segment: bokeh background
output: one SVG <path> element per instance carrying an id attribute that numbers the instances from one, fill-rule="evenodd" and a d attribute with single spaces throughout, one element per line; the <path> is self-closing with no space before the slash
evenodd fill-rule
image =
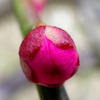
<path id="1" fill-rule="evenodd" d="M 66 81 L 64 85 L 69 96 L 70 100 L 100 100 L 100 0 L 48 0 L 47 6 L 46 7 L 44 11 L 40 16 L 41 21 L 46 24 L 50 25 L 57 26 L 67 31 L 72 37 L 76 44 L 80 57 L 80 62 L 81 64 L 79 69 L 76 75 L 67 81 Z M 21 69 L 19 62 L 18 51 L 22 38 L 21 32 L 18 20 L 15 13 L 13 9 L 12 1 L 10 0 L 0 0 L 0 100 L 39 100 L 38 94 L 35 85 L 27 81 Z"/>

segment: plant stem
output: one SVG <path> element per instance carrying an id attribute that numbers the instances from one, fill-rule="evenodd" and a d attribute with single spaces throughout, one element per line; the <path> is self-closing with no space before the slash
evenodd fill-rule
<path id="1" fill-rule="evenodd" d="M 63 85 L 59 87 L 55 88 L 51 88 L 39 85 L 37 85 L 38 90 L 41 100 L 69 100 L 68 96 Z"/>

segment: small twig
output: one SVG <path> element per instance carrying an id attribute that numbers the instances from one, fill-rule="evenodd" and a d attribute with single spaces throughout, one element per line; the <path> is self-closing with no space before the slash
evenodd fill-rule
<path id="1" fill-rule="evenodd" d="M 37 86 L 38 90 L 41 100 L 69 100 L 68 96 L 63 85 L 59 87 L 55 88 L 49 88 L 44 86 L 38 85 Z"/>

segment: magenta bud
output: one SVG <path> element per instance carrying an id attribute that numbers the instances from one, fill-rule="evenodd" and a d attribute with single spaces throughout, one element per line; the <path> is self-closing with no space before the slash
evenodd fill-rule
<path id="1" fill-rule="evenodd" d="M 46 5 L 47 1 L 48 0 L 31 0 L 32 5 L 34 10 L 35 10 L 36 13 L 41 13 L 44 9 Z"/>
<path id="2" fill-rule="evenodd" d="M 65 31 L 59 28 L 51 26 L 38 26 L 29 33 L 22 42 L 20 48 L 19 53 L 21 66 L 24 73 L 28 80 L 34 83 L 35 83 L 50 87 L 57 87 L 61 85 L 68 79 L 74 75 L 77 71 L 79 64 L 79 57 L 77 52 L 76 47 L 72 39 L 69 34 Z"/>

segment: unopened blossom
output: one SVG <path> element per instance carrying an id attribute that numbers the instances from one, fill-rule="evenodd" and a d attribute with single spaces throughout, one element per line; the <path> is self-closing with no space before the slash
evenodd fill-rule
<path id="1" fill-rule="evenodd" d="M 22 69 L 24 73 L 28 80 L 34 83 L 35 83 L 50 87 L 57 87 L 61 85 L 62 84 L 76 73 L 79 65 L 79 57 L 77 52 L 76 47 L 72 39 L 68 33 L 62 29 L 61 29 L 57 27 L 51 26 L 39 25 L 39 26 L 32 30 L 25 38 L 22 42 L 19 51 L 20 61 Z"/>
<path id="2" fill-rule="evenodd" d="M 34 8 L 35 12 L 40 13 L 44 10 L 45 6 L 46 6 L 47 0 L 30 0 L 33 6 L 33 10 Z"/>

